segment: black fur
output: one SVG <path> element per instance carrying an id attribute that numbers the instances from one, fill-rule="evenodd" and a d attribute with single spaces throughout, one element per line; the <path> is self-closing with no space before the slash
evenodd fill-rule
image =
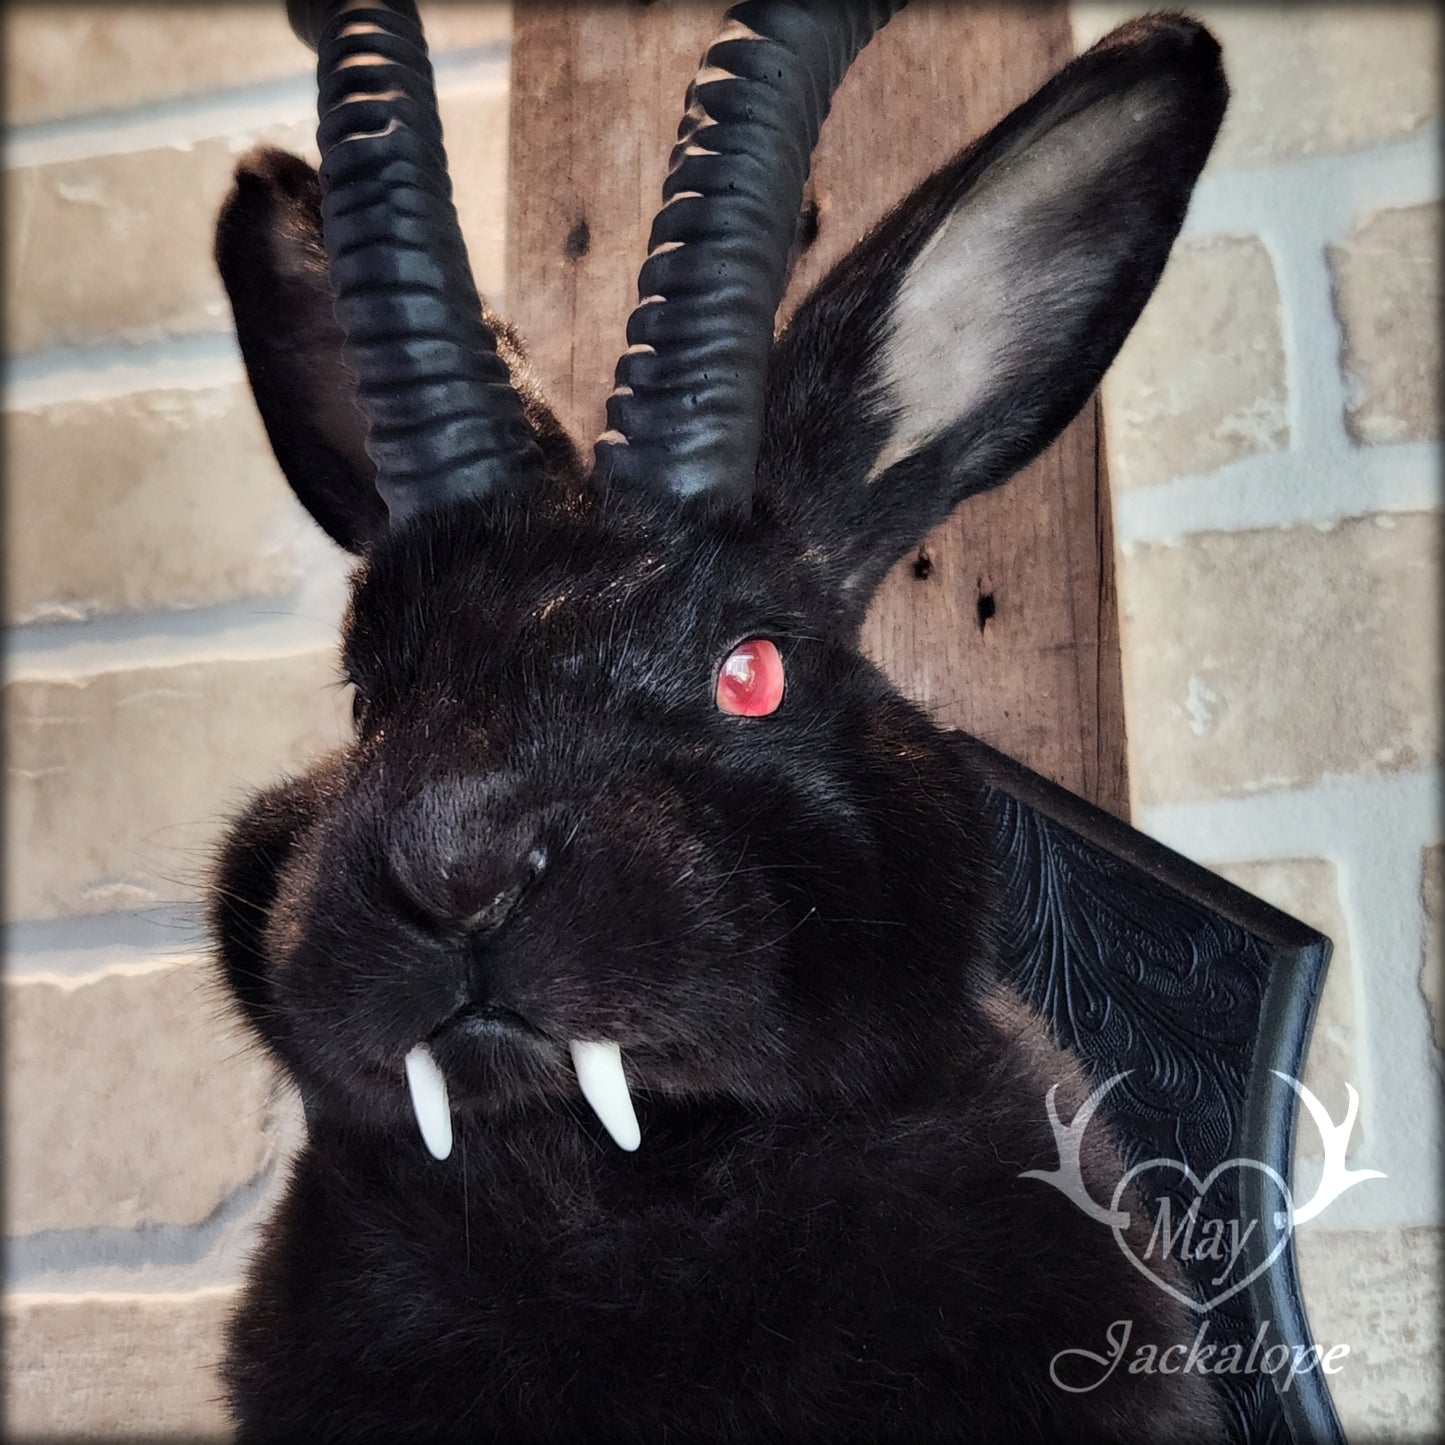
<path id="1" fill-rule="evenodd" d="M 759 494 L 749 517 L 698 515 L 665 500 L 595 493 L 552 415 L 528 393 L 549 476 L 539 494 L 468 503 L 387 532 L 346 393 L 317 242 L 314 180 L 272 152 L 245 161 L 217 243 L 254 389 L 283 468 L 320 525 L 359 556 L 344 648 L 357 699 L 356 741 L 309 773 L 257 798 L 226 841 L 211 909 L 225 977 L 251 1024 L 302 1092 L 309 1134 L 231 1330 L 225 1384 L 244 1439 L 693 1440 L 1195 1440 L 1215 1435 L 1213 1404 L 1198 1379 L 1123 1374 L 1091 1394 L 1065 1395 L 1048 1380 L 1058 1350 L 1101 1346 L 1109 1323 L 1128 1317 L 1140 1338 L 1189 1340 L 1185 1312 L 1135 1272 L 1099 1225 L 1022 1171 L 1056 1162 L 1042 1095 L 1061 1082 L 1065 1109 L 1083 1096 L 1075 1068 L 1001 992 L 993 967 L 996 869 L 976 807 L 981 775 L 966 739 L 943 733 L 854 649 L 861 609 L 888 565 L 967 493 L 996 483 L 1055 435 L 1097 382 L 1157 279 L 1224 104 L 1217 48 L 1198 27 L 1163 18 L 1107 42 L 911 199 L 822 286 L 778 347 Z M 1024 238 L 1096 260 L 1105 213 L 1111 262 L 1034 323 L 984 396 L 960 398 L 960 423 L 867 482 L 895 421 L 879 377 L 899 271 L 1041 116 L 1054 126 L 1145 75 L 1168 95 L 1148 137 L 1123 136 L 1110 178 Z M 618 1041 L 637 1103 L 644 1142 L 632 1156 L 614 1148 L 580 1100 L 565 1045 L 575 1037 Z M 715 673 L 734 644 L 760 635 L 782 649 L 788 691 L 773 717 L 737 719 L 714 707 Z M 404 1053 L 428 1037 L 451 1083 L 457 1147 L 442 1164 L 424 1153 L 401 1076 Z M 1114 1164 L 1105 1141 L 1089 1164 L 1102 1198 Z"/>

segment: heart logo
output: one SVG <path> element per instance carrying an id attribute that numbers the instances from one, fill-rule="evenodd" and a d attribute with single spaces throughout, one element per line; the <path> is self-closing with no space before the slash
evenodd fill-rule
<path id="1" fill-rule="evenodd" d="M 1294 1211 L 1289 1188 L 1278 1172 L 1263 1162 L 1240 1157 L 1221 1162 L 1201 1180 L 1186 1164 L 1172 1159 L 1156 1158 L 1135 1165 L 1117 1182 L 1110 1205 L 1117 1214 L 1128 1186 L 1150 1171 L 1168 1171 L 1191 1187 L 1194 1195 L 1181 1206 L 1171 1192 L 1138 1190 L 1146 1204 L 1152 1197 L 1152 1227 L 1141 1254 L 1125 1235 L 1126 1225 L 1111 1225 L 1115 1240 L 1129 1262 L 1156 1286 L 1200 1314 L 1235 1295 L 1271 1266 L 1288 1243 Z M 1280 1210 L 1267 1210 L 1264 1218 L 1240 1218 L 1236 1206 L 1212 1214 L 1207 1210 L 1211 1193 L 1222 1178 L 1249 1170 L 1263 1174 L 1282 1200 Z M 1161 1273 L 1166 1258 L 1191 1267 L 1190 1276 L 1195 1279 L 1199 1262 L 1214 1267 L 1205 1278 L 1219 1289 L 1203 1301 L 1179 1288 Z M 1273 1244 L 1245 1275 L 1235 1275 L 1244 1262 L 1247 1246 L 1256 1249 L 1273 1235 Z"/>

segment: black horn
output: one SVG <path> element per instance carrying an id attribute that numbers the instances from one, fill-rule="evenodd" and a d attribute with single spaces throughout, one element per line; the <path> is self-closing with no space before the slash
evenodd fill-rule
<path id="1" fill-rule="evenodd" d="M 484 321 L 452 199 L 433 78 L 419 17 L 411 0 L 356 4 L 354 0 L 288 0 L 288 14 L 296 34 L 317 51 L 322 231 L 347 362 L 358 378 L 357 400 L 368 422 L 367 450 L 377 468 L 377 486 L 395 523 L 452 500 L 516 486 L 541 471 L 541 456 L 493 334 Z"/>
<path id="2" fill-rule="evenodd" d="M 607 406 L 608 428 L 596 445 L 596 476 L 602 484 L 638 486 L 744 509 L 750 501 L 761 434 L 767 363 L 813 149 L 837 86 L 860 49 L 907 0 L 749 0 L 732 8 L 687 92 L 685 111 L 639 281 L 639 301 L 628 322 L 627 342 Z"/>

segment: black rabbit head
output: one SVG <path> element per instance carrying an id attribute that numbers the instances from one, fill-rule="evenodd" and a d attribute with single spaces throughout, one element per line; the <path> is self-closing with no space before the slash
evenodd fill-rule
<path id="1" fill-rule="evenodd" d="M 343 647 L 356 701 L 355 739 L 309 774 L 259 796 L 228 836 L 211 907 L 228 984 L 316 1113 L 413 1137 L 412 1100 L 433 1154 L 446 1154 L 451 1119 L 541 1108 L 583 1121 L 578 1085 L 619 1144 L 637 1144 L 626 1084 L 660 1120 L 673 1108 L 854 1106 L 907 1093 L 968 1039 L 989 957 L 990 857 L 957 749 L 857 651 L 869 597 L 890 566 L 966 497 L 1004 481 L 1048 444 L 1090 395 L 1154 288 L 1225 108 L 1218 46 L 1193 21 L 1160 15 L 1115 31 L 906 199 L 824 280 L 776 342 L 772 330 L 812 143 L 835 84 L 887 6 L 739 5 L 692 88 L 604 433 L 588 466 L 527 381 L 516 338 L 476 300 L 451 210 L 420 31 L 406 4 L 321 17 L 322 173 L 275 151 L 247 156 L 219 222 L 217 253 L 257 402 L 285 476 L 321 527 L 358 558 Z"/>

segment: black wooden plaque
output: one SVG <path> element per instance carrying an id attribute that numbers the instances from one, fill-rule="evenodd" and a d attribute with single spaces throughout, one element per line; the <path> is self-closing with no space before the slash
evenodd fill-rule
<path id="1" fill-rule="evenodd" d="M 989 780 L 988 806 L 1006 868 L 1006 968 L 1010 983 L 1047 1022 L 1058 1044 L 1075 1052 L 1094 1086 L 1128 1070 L 1099 1106 L 1122 1142 L 1128 1166 L 1156 1159 L 1184 1161 L 1198 1182 L 1229 1161 L 1256 1161 L 1261 1167 L 1226 1167 L 1209 1188 L 1212 1208 L 1256 1220 L 1272 1215 L 1280 1203 L 1267 1170 L 1291 1180 L 1297 1098 L 1274 1070 L 1298 1080 L 1331 949 L 1329 939 L 972 738 L 958 734 L 960 747 Z M 1210 1341 L 1260 1350 L 1313 1345 L 1299 1288 L 1291 1234 L 1282 1249 L 1259 1230 L 1241 1255 L 1241 1277 L 1260 1271 L 1232 1296 L 1211 1304 L 1210 1263 L 1190 1267 L 1200 1321 L 1208 1317 Z M 1214 1376 L 1236 1442 L 1343 1445 L 1344 1436 L 1319 1369 L 1293 1377 L 1256 1371 Z M 1151 1177 L 1151 1192 L 1172 1195 L 1181 1212 L 1198 1192 L 1184 1177 L 1170 1190 L 1166 1174 Z"/>

